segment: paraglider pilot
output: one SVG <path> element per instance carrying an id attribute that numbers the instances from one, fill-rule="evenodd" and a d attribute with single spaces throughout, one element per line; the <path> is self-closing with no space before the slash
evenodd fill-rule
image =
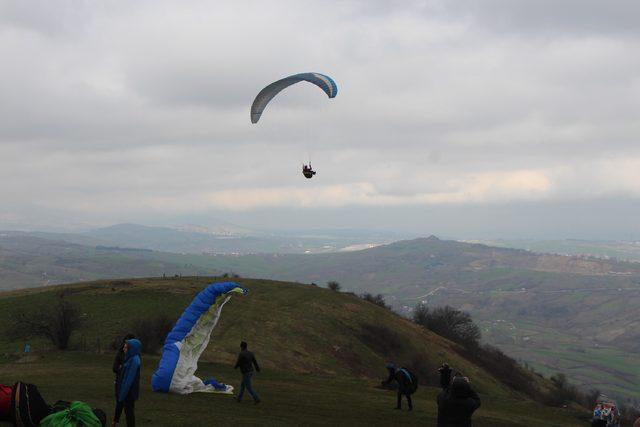
<path id="1" fill-rule="evenodd" d="M 401 410 L 402 401 L 402 397 L 405 396 L 408 404 L 408 410 L 411 411 L 413 410 L 411 395 L 417 390 L 418 384 L 418 378 L 406 368 L 400 368 L 395 371 L 395 379 L 398 385 L 397 394 L 397 405 L 395 409 Z"/>
<path id="2" fill-rule="evenodd" d="M 240 368 L 242 375 L 242 380 L 239 393 L 236 398 L 236 400 L 241 403 L 245 388 L 253 398 L 255 404 L 260 403 L 260 398 L 253 388 L 251 382 L 254 371 L 253 367 L 255 366 L 255 371 L 260 372 L 260 368 L 254 354 L 247 349 L 247 342 L 242 341 L 240 345 L 241 349 L 236 363 L 234 369 Z"/>
<path id="3" fill-rule="evenodd" d="M 308 179 L 312 178 L 316 173 L 317 172 L 313 170 L 310 163 L 308 165 L 304 164 L 303 163 L 303 167 L 302 171 L 304 176 Z"/>

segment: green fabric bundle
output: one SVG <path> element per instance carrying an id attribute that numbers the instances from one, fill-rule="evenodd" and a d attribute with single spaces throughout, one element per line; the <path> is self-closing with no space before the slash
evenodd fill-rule
<path id="1" fill-rule="evenodd" d="M 93 412 L 91 407 L 85 403 L 78 401 L 73 401 L 68 408 L 51 414 L 45 418 L 40 423 L 40 427 L 103 427 L 100 421 Z"/>

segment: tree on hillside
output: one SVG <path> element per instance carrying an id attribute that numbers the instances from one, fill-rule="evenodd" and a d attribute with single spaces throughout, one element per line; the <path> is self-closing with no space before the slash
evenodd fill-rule
<path id="1" fill-rule="evenodd" d="M 428 324 L 429 309 L 425 304 L 420 303 L 414 309 L 412 318 L 413 322 L 424 327 Z"/>
<path id="2" fill-rule="evenodd" d="M 328 289 L 338 292 L 341 290 L 341 285 L 336 281 L 328 281 L 327 284 Z"/>
<path id="3" fill-rule="evenodd" d="M 362 299 L 377 305 L 383 308 L 389 308 L 386 303 L 384 298 L 382 294 L 372 295 L 374 294 L 369 293 L 365 293 L 361 295 Z"/>
<path id="4" fill-rule="evenodd" d="M 143 353 L 150 354 L 160 354 L 164 343 L 169 333 L 176 323 L 176 319 L 172 318 L 165 314 L 161 313 L 133 320 L 129 327 L 118 336 L 111 344 L 113 349 L 117 349 L 120 344 L 120 337 L 125 335 L 131 333 L 144 344 L 142 348 Z"/>
<path id="5" fill-rule="evenodd" d="M 79 329 L 84 320 L 79 309 L 68 301 L 60 297 L 56 303 L 33 308 L 31 311 L 16 313 L 11 324 L 12 334 L 23 338 L 28 338 L 37 336 L 47 338 L 60 350 L 66 350 L 69 345 L 70 338 L 73 332 Z"/>
<path id="6" fill-rule="evenodd" d="M 474 322 L 469 314 L 449 306 L 441 307 L 437 307 L 431 310 L 423 304 L 419 304 L 415 309 L 413 318 L 415 322 L 432 331 L 442 336 L 471 349 L 478 347 L 481 336 L 480 328 Z"/>

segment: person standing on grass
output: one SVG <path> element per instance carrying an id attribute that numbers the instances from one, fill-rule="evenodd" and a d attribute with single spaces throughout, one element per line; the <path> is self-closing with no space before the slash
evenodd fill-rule
<path id="1" fill-rule="evenodd" d="M 139 387 L 141 363 L 140 353 L 142 346 L 141 342 L 136 339 L 130 339 L 125 342 L 123 349 L 124 355 L 124 361 L 119 371 L 116 383 L 116 407 L 112 427 L 118 426 L 123 409 L 125 413 L 127 427 L 135 427 L 135 422 L 134 405 L 139 396 Z"/>
<path id="2" fill-rule="evenodd" d="M 468 378 L 460 376 L 455 376 L 449 385 L 446 385 L 443 390 L 437 397 L 438 414 L 437 423 L 437 427 L 471 427 L 472 423 L 471 419 L 474 412 L 479 408 L 481 403 L 478 395 L 471 387 Z M 441 377 L 448 373 L 446 369 L 441 369 Z M 441 384 L 445 386 L 445 380 L 441 378 Z"/>
<path id="3" fill-rule="evenodd" d="M 260 368 L 254 354 L 247 349 L 247 342 L 242 341 L 240 345 L 241 350 L 236 363 L 234 369 L 240 368 L 242 375 L 242 381 L 240 386 L 240 390 L 236 398 L 237 402 L 241 402 L 245 389 L 247 390 L 254 400 L 255 405 L 256 404 L 260 403 L 260 399 L 258 395 L 252 387 L 252 378 L 254 371 L 254 365 L 256 371 L 260 373 Z"/>
<path id="4" fill-rule="evenodd" d="M 135 338 L 133 334 L 129 333 L 124 337 L 120 343 L 118 348 L 116 354 L 113 364 L 112 370 L 115 376 L 114 379 L 114 384 L 116 397 L 117 399 L 117 383 L 119 374 L 125 361 L 125 355 L 124 348 L 127 340 Z"/>

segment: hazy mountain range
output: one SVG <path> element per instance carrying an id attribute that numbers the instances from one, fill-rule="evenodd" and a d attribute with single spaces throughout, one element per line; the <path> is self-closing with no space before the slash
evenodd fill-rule
<path id="1" fill-rule="evenodd" d="M 266 231 L 247 228 L 227 223 L 222 223 L 214 227 L 205 227 L 193 225 L 177 227 L 152 227 L 133 224 L 122 224 L 75 233 L 60 233 L 33 231 L 29 232 L 13 231 L 0 231 L 0 235 L 7 237 L 27 236 L 91 246 L 109 246 L 114 247 L 148 249 L 167 252 L 184 253 L 246 254 L 251 253 L 319 253 L 358 249 L 387 243 L 407 237 L 406 235 L 387 232 L 352 230 L 342 230 Z"/>

